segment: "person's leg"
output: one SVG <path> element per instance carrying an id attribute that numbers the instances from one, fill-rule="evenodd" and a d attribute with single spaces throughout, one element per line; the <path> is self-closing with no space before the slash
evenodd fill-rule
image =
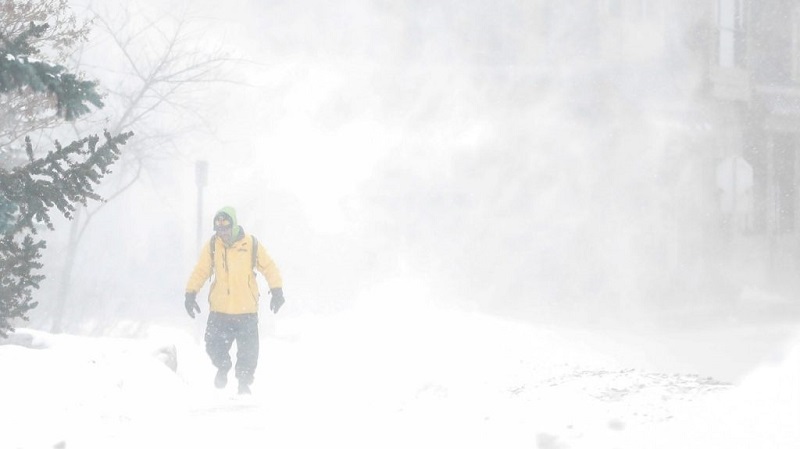
<path id="1" fill-rule="evenodd" d="M 227 373 L 231 369 L 232 363 L 230 355 L 230 350 L 235 337 L 235 329 L 233 321 L 229 315 L 210 311 L 205 336 L 206 351 L 210 358 L 213 365 L 219 370 L 215 379 L 215 385 L 219 388 L 223 388 L 227 382 Z"/>
<path id="2" fill-rule="evenodd" d="M 237 337 L 236 335 L 237 347 L 237 359 L 235 369 L 236 377 L 239 381 L 240 391 L 252 384 L 256 367 L 258 362 L 259 350 L 258 318 L 257 314 L 245 314 L 238 316 Z"/>

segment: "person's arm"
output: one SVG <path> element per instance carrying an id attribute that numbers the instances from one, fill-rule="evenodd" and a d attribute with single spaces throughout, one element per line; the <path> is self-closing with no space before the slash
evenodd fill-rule
<path id="1" fill-rule="evenodd" d="M 259 244 L 257 258 L 257 269 L 265 278 L 271 290 L 274 289 L 283 287 L 281 275 L 275 263 L 266 250 L 263 245 Z"/>
<path id="2" fill-rule="evenodd" d="M 259 244 L 257 256 L 257 269 L 265 277 L 270 288 L 271 299 L 270 302 L 270 310 L 276 314 L 285 302 L 283 294 L 283 287 L 281 275 L 276 265 L 263 246 Z"/>
<path id="3" fill-rule="evenodd" d="M 206 242 L 202 249 L 198 260 L 190 276 L 186 286 L 186 292 L 196 293 L 200 290 L 211 275 L 212 265 L 210 249 L 210 242 Z"/>

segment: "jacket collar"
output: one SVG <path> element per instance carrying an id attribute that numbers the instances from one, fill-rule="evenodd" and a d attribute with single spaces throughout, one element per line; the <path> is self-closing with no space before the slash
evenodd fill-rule
<path id="1" fill-rule="evenodd" d="M 215 236 L 216 238 L 222 242 L 224 246 L 229 247 L 231 247 L 235 245 L 240 241 L 244 239 L 245 235 L 245 231 L 243 227 L 239 226 L 238 228 L 239 230 L 238 234 L 235 236 L 229 245 L 221 238 L 217 236 Z"/>

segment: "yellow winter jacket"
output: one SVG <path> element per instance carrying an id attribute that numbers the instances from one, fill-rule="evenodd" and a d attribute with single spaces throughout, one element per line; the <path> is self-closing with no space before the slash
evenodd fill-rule
<path id="1" fill-rule="evenodd" d="M 209 290 L 209 302 L 211 311 L 230 314 L 258 313 L 259 290 L 253 269 L 252 252 L 253 238 L 240 227 L 239 237 L 229 247 L 219 238 L 212 239 L 215 246 L 213 269 L 214 279 Z M 210 240 L 203 247 L 198 261 L 191 274 L 186 287 L 187 292 L 198 292 L 212 274 L 212 266 L 210 246 Z M 270 289 L 282 288 L 282 280 L 278 269 L 262 244 L 258 242 L 255 269 L 265 277 Z"/>

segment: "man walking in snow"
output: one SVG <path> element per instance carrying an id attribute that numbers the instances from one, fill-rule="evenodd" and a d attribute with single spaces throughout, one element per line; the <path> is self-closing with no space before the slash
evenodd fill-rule
<path id="1" fill-rule="evenodd" d="M 214 382 L 216 388 L 224 388 L 227 384 L 227 377 L 232 365 L 230 350 L 235 340 L 237 344 L 237 357 L 234 374 L 238 380 L 238 393 L 249 394 L 259 356 L 258 313 L 259 292 L 255 276 L 256 269 L 266 278 L 271 294 L 270 309 L 276 314 L 284 302 L 281 277 L 277 267 L 263 246 L 252 236 L 246 233 L 237 223 L 235 209 L 225 206 L 217 212 L 213 220 L 215 234 L 203 247 L 198 261 L 187 283 L 185 297 L 185 308 L 191 318 L 201 311 L 196 299 L 197 293 L 213 274 L 209 295 L 210 311 L 205 334 L 206 350 L 213 364 L 218 369 Z"/>

